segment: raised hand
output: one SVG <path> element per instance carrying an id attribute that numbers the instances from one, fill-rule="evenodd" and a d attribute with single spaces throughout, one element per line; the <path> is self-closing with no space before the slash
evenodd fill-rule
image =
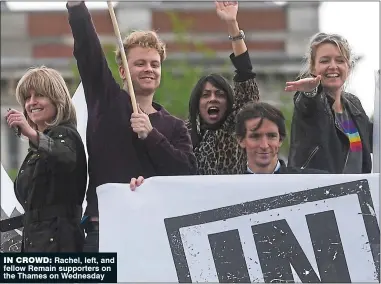
<path id="1" fill-rule="evenodd" d="M 10 127 L 15 128 L 13 127 L 18 127 L 23 135 L 29 138 L 29 139 L 33 139 L 37 136 L 37 132 L 30 126 L 25 117 L 23 113 L 14 109 L 10 109 L 6 115 L 5 117 L 9 126 Z"/>
<path id="2" fill-rule="evenodd" d="M 224 21 L 235 21 L 237 16 L 238 6 L 238 1 L 215 1 L 216 9 L 217 14 L 220 19 Z"/>
<path id="3" fill-rule="evenodd" d="M 286 83 L 285 91 L 292 92 L 297 91 L 306 92 L 310 92 L 314 90 L 319 84 L 321 80 L 321 75 L 319 75 L 315 78 L 307 78 L 301 79 L 297 81 L 287 82 Z"/>

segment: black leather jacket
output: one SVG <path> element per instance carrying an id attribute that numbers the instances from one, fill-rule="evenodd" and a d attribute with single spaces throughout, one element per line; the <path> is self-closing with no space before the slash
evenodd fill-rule
<path id="1" fill-rule="evenodd" d="M 39 134 L 39 147 L 30 144 L 31 147 L 20 169 L 14 185 L 16 197 L 25 210 L 23 221 L 23 231 L 22 252 L 82 252 L 84 240 L 84 234 L 80 226 L 82 211 L 82 204 L 85 196 L 87 180 L 87 169 L 85 149 L 82 141 L 74 125 L 68 124 L 62 124 L 46 130 Z"/>
<path id="2" fill-rule="evenodd" d="M 297 92 L 294 97 L 294 103 L 295 107 L 292 122 L 290 148 L 288 160 L 288 165 L 298 167 L 319 169 L 338 174 L 342 174 L 348 158 L 349 150 L 349 140 L 345 134 L 339 128 L 335 119 L 332 107 L 334 99 L 323 91 L 320 85 L 315 97 L 307 97 L 303 92 Z M 359 132 L 363 146 L 362 173 L 370 173 L 372 169 L 371 155 L 372 149 L 373 123 L 371 123 L 363 108 L 359 99 L 355 96 L 349 93 L 343 93 L 342 98 L 342 103 L 351 116 Z"/>

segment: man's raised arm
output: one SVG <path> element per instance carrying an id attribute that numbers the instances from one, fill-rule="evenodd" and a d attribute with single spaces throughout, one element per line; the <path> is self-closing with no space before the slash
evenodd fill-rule
<path id="1" fill-rule="evenodd" d="M 75 2 L 67 1 L 67 7 L 69 15 L 69 22 L 72 32 L 74 40 L 74 50 L 73 54 L 76 59 L 79 72 L 82 82 L 89 110 L 91 110 L 96 102 L 101 101 L 100 107 L 101 106 L 107 107 L 109 100 L 115 99 L 115 95 L 119 93 L 119 86 L 113 77 L 108 65 L 99 39 L 92 21 L 91 16 L 84 2 L 83 1 Z"/>

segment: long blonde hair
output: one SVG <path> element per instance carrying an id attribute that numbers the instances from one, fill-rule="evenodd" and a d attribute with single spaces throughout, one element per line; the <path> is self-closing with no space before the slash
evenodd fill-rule
<path id="1" fill-rule="evenodd" d="M 56 116 L 51 123 L 45 122 L 48 127 L 53 127 L 66 122 L 77 125 L 76 111 L 66 84 L 60 73 L 54 69 L 44 66 L 29 69 L 19 81 L 16 90 L 16 99 L 23 108 L 24 114 L 29 124 L 37 130 L 37 127 L 30 119 L 26 112 L 25 105 L 26 99 L 32 90 L 36 93 L 45 97 L 49 98 L 52 102 L 56 109 Z"/>

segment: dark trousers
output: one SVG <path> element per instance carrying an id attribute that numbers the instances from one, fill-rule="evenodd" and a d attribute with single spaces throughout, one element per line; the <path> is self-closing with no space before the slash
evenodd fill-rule
<path id="1" fill-rule="evenodd" d="M 88 222 L 88 223 L 85 228 L 86 235 L 84 247 L 83 248 L 83 252 L 99 252 L 99 227 L 98 222 Z"/>

